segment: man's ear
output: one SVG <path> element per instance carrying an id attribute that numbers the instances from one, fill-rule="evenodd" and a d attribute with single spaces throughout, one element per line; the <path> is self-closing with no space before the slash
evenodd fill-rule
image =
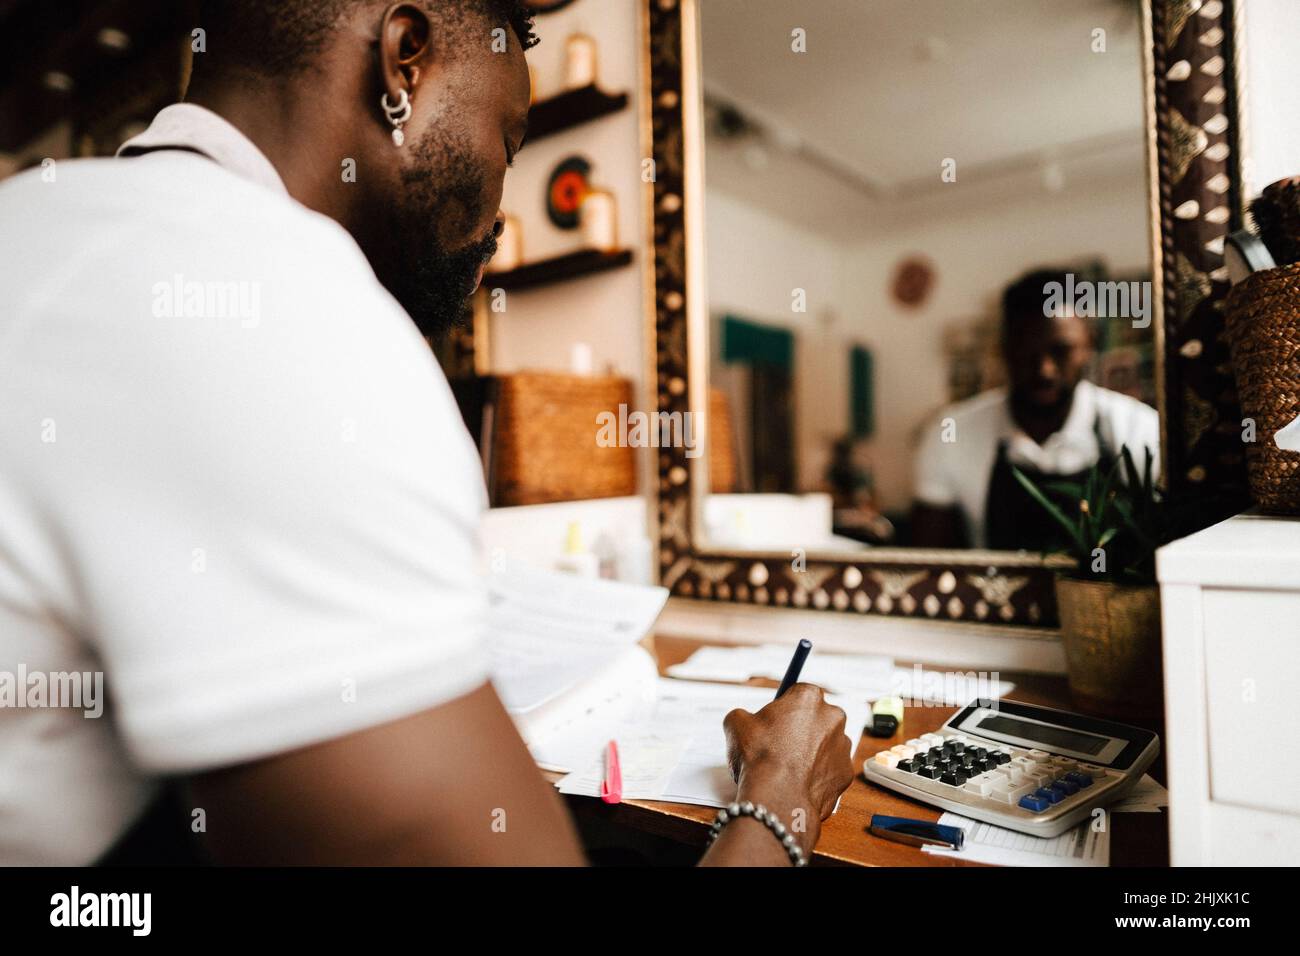
<path id="1" fill-rule="evenodd" d="M 386 9 L 381 20 L 378 44 L 378 64 L 380 85 L 391 101 L 396 102 L 403 90 L 413 97 L 419 84 L 423 66 L 430 52 L 432 26 L 428 14 L 417 5 L 410 3 L 394 3 Z"/>

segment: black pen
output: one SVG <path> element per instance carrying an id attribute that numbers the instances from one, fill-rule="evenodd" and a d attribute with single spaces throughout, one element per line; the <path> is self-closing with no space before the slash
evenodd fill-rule
<path id="1" fill-rule="evenodd" d="M 790 663 L 778 689 L 774 699 L 778 699 L 798 681 L 804 664 L 812 648 L 811 642 L 806 639 L 801 639 L 795 650 Z"/>

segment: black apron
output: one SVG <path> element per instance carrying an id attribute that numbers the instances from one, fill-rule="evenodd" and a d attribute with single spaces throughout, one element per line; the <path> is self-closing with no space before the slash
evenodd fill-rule
<path id="1" fill-rule="evenodd" d="M 1069 542 L 1064 531 L 1044 508 L 1017 481 L 1008 457 L 1008 440 L 1002 439 L 999 444 L 996 460 L 992 470 L 986 499 L 985 522 L 986 548 L 993 550 L 1052 552 L 1064 550 Z M 1044 481 L 1083 483 L 1092 467 L 1070 474 L 1046 473 L 1027 465 L 1015 466 L 1068 515 L 1077 514 L 1078 501 L 1044 487 Z M 1103 475 L 1109 473 L 1117 459 L 1109 450 L 1102 437 L 1099 412 L 1092 425 L 1099 449 L 1098 464 Z"/>

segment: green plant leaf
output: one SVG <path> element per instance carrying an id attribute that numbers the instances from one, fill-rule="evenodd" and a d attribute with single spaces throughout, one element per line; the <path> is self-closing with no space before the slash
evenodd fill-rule
<path id="1" fill-rule="evenodd" d="M 1106 528 L 1112 502 L 1114 485 L 1121 464 L 1117 459 L 1107 473 L 1099 492 L 1096 507 L 1098 525 Z"/>
<path id="2" fill-rule="evenodd" d="M 1076 549 L 1076 556 L 1090 554 L 1091 549 L 1086 546 L 1086 540 L 1081 526 L 1071 521 L 1059 507 L 1054 503 L 1019 469 L 1012 466 L 1012 471 L 1016 479 L 1026 490 L 1068 534 Z"/>
<path id="3" fill-rule="evenodd" d="M 1122 520 L 1125 527 L 1138 538 L 1139 542 L 1147 552 L 1153 553 L 1159 545 L 1142 525 L 1134 516 L 1129 501 L 1116 501 L 1116 510 Z"/>
<path id="4" fill-rule="evenodd" d="M 1041 486 L 1045 490 L 1077 501 L 1084 496 L 1084 486 L 1082 482 L 1076 481 L 1044 481 Z"/>

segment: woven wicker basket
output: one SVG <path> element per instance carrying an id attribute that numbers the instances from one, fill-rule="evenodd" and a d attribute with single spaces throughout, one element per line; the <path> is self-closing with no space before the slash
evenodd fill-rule
<path id="1" fill-rule="evenodd" d="M 1246 445 L 1248 477 L 1252 496 L 1261 509 L 1273 514 L 1300 515 L 1300 453 L 1277 448 L 1273 434 L 1300 415 L 1300 263 L 1254 273 L 1234 287 L 1226 302 L 1227 326 L 1233 367 L 1243 416 L 1255 420 L 1255 441 Z"/>
<path id="2" fill-rule="evenodd" d="M 495 420 L 492 431 L 490 482 L 493 506 L 507 506 L 632 495 L 637 493 L 635 449 L 627 446 L 603 447 L 597 443 L 598 415 L 604 411 L 619 415 L 619 405 L 632 406 L 632 385 L 628 379 L 610 376 L 580 376 L 561 374 L 526 372 L 498 376 L 495 383 Z"/>

